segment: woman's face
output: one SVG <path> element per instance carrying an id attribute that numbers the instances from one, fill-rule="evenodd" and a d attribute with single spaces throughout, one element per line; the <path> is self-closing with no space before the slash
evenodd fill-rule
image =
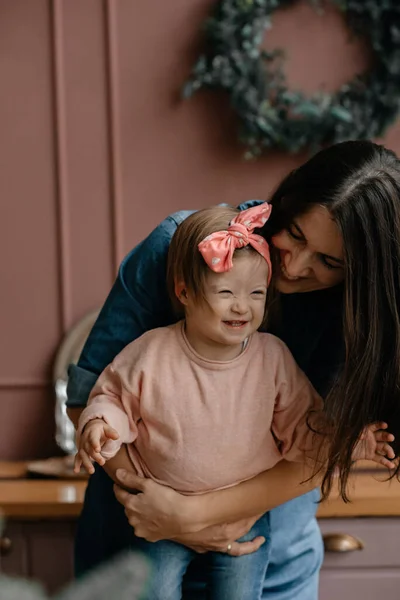
<path id="1" fill-rule="evenodd" d="M 283 293 L 297 293 L 315 291 L 331 287 L 341 282 L 344 277 L 344 266 L 343 243 L 342 237 L 336 224 L 325 207 L 316 205 L 307 213 L 295 218 L 289 227 L 272 237 L 272 244 L 278 252 L 280 257 L 279 271 L 276 281 L 276 288 Z"/>

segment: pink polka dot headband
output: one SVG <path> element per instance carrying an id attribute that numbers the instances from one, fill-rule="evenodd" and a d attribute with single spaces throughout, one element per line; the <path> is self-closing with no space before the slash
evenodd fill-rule
<path id="1" fill-rule="evenodd" d="M 217 273 L 229 271 L 233 266 L 233 255 L 236 249 L 251 245 L 267 262 L 269 268 L 268 285 L 271 278 L 272 272 L 269 248 L 268 244 L 262 236 L 253 233 L 254 229 L 262 227 L 268 220 L 272 210 L 272 206 L 266 202 L 262 204 L 240 212 L 231 222 L 227 230 L 216 232 L 206 237 L 198 246 L 199 250 L 210 269 Z"/>

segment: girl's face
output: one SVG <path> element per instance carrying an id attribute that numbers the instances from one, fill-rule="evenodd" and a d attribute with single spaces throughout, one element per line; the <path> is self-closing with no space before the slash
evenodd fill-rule
<path id="1" fill-rule="evenodd" d="M 283 293 L 297 293 L 315 291 L 331 287 L 341 282 L 344 277 L 344 264 L 343 241 L 338 228 L 327 209 L 322 206 L 314 206 L 310 211 L 294 219 L 289 227 L 272 237 L 272 244 L 278 252 L 280 259 L 278 267 L 279 271 L 276 275 L 276 288 Z"/>
<path id="2" fill-rule="evenodd" d="M 261 255 L 255 252 L 239 251 L 233 259 L 233 267 L 230 271 L 223 273 L 217 273 L 210 271 L 207 276 L 205 288 L 205 300 L 199 300 L 193 297 L 190 290 L 186 290 L 186 296 L 181 300 L 185 307 L 186 332 L 189 341 L 196 351 L 207 358 L 218 360 L 229 360 L 240 353 L 243 341 L 261 326 L 264 316 L 268 276 L 268 265 Z"/>

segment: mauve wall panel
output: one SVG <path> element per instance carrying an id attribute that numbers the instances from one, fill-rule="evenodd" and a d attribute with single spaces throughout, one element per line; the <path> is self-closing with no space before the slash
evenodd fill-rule
<path id="1" fill-rule="evenodd" d="M 0 244 L 1 302 L 0 329 L 2 336 L 0 356 L 0 458 L 42 457 L 54 452 L 53 405 L 50 388 L 52 358 L 63 335 L 82 315 L 103 302 L 122 256 L 154 227 L 166 214 L 181 208 L 196 208 L 220 202 L 236 203 L 247 198 L 266 198 L 282 176 L 303 161 L 306 155 L 293 156 L 274 152 L 254 163 L 243 162 L 243 148 L 236 143 L 235 119 L 223 94 L 202 93 L 188 102 L 180 102 L 179 90 L 201 46 L 201 25 L 214 0 L 153 0 L 149 2 L 125 0 L 0 0 L 0 131 L 0 187 L 1 199 Z M 267 45 L 287 47 L 289 84 L 308 90 L 333 89 L 364 68 L 366 61 L 361 42 L 349 46 L 349 35 L 338 12 L 331 9 L 317 16 L 305 1 L 276 15 Z M 387 145 L 400 152 L 400 129 L 398 125 L 387 134 Z"/>
<path id="2" fill-rule="evenodd" d="M 11 388 L 0 387 L 0 456 L 2 460 L 28 459 L 45 457 L 55 455 L 57 450 L 54 440 L 54 400 L 52 391 L 49 385 L 44 386 L 39 384 L 35 386 L 31 385 L 26 387 L 18 386 Z"/>
<path id="3" fill-rule="evenodd" d="M 109 168 L 110 152 L 108 143 L 109 131 L 107 55 L 105 12 L 105 3 L 97 0 L 62 0 L 53 3 L 53 31 L 55 66 L 55 125 L 57 133 L 59 200 L 62 212 L 60 222 L 60 239 L 63 274 L 63 325 L 65 330 L 90 307 L 95 307 L 108 292 L 113 279 L 116 265 L 112 250 L 113 245 L 111 221 L 112 211 L 111 177 Z"/>
<path id="4" fill-rule="evenodd" d="M 0 2 L 0 77 L 2 92 L 0 96 L 0 195 L 2 208 L 0 222 L 0 272 L 2 278 L 0 324 L 2 343 L 0 347 L 0 386 L 46 378 L 49 361 L 60 334 L 58 279 L 55 186 L 54 138 L 52 117 L 51 70 L 50 50 L 51 44 L 48 2 L 44 0 L 29 2 L 22 0 L 9 0 Z"/>

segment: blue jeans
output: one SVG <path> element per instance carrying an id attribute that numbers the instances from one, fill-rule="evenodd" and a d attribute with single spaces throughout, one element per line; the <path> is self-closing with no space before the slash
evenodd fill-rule
<path id="1" fill-rule="evenodd" d="M 269 512 L 269 534 L 267 543 L 262 548 L 269 551 L 269 560 L 263 588 L 262 600 L 318 600 L 318 576 L 323 557 L 323 550 L 321 536 L 315 517 L 319 493 L 316 489 Z M 75 565 L 76 575 L 80 576 L 123 551 L 130 548 L 138 548 L 139 543 L 127 521 L 123 507 L 116 501 L 113 491 L 113 483 L 101 468 L 97 468 L 95 474 L 90 478 L 85 498 L 84 506 L 78 525 L 75 548 Z M 211 572 L 209 562 L 214 553 L 198 555 L 190 565 L 184 578 L 183 589 L 183 599 L 188 600 L 204 600 L 206 596 L 207 572 Z"/>
<path id="2" fill-rule="evenodd" d="M 260 535 L 265 537 L 266 541 L 257 552 L 240 557 L 233 557 L 223 553 L 211 552 L 207 558 L 207 567 L 204 574 L 206 582 L 207 596 L 208 600 L 261 600 L 264 581 L 266 576 L 270 550 L 269 517 L 268 512 L 254 524 L 253 528 L 239 541 L 249 541 Z M 138 539 L 135 548 L 140 550 L 149 558 L 152 565 L 152 574 L 145 595 L 146 600 L 181 600 L 183 578 L 190 564 L 198 555 L 193 551 L 179 544 L 169 541 L 163 541 L 151 543 Z"/>

